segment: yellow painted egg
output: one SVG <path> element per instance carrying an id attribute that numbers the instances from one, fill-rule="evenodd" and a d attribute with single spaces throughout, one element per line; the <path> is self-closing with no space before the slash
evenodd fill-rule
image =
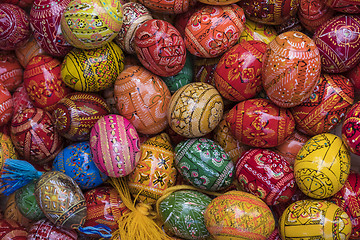
<path id="1" fill-rule="evenodd" d="M 166 133 L 162 133 L 145 141 L 141 146 L 140 150 L 141 154 L 140 160 L 136 168 L 128 177 L 128 183 L 130 191 L 135 198 L 141 190 L 138 200 L 148 204 L 153 204 L 162 196 L 165 189 L 174 185 L 176 180 L 176 169 L 174 165 L 174 151 L 169 137 Z"/>
<path id="2" fill-rule="evenodd" d="M 277 32 L 273 26 L 267 25 L 260 23 L 254 22 L 248 19 L 247 18 L 245 25 L 244 30 L 242 33 L 238 42 L 240 42 L 244 40 L 248 41 L 253 40 L 261 41 L 267 44 L 268 44 L 277 37 Z"/>
<path id="3" fill-rule="evenodd" d="M 291 205 L 286 208 L 279 221 L 279 225 L 281 237 L 283 240 L 298 239 L 308 239 L 335 240 L 333 239 L 342 240 L 349 239 L 352 228 L 352 224 L 350 219 L 346 212 L 344 211 L 338 206 L 330 202 L 322 200 L 301 200 L 291 204 Z"/>
<path id="4" fill-rule="evenodd" d="M 336 194 L 344 185 L 350 172 L 350 155 L 348 150 L 340 137 L 329 133 L 323 133 L 315 136 L 309 139 L 299 151 L 295 160 L 294 168 L 295 180 L 301 191 L 308 196 L 317 199 L 324 199 Z"/>

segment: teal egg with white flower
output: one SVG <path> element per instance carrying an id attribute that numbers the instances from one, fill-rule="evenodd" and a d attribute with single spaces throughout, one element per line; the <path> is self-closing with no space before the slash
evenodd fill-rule
<path id="1" fill-rule="evenodd" d="M 201 189 L 212 191 L 217 191 L 225 189 L 231 185 L 234 175 L 234 166 L 229 155 L 228 155 L 218 143 L 206 138 L 192 138 L 194 139 L 189 139 L 178 144 L 175 149 L 175 166 L 184 178 L 194 186 Z"/>

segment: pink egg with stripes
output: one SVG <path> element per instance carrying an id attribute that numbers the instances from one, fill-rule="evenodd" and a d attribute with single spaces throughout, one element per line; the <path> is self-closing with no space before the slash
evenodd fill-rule
<path id="1" fill-rule="evenodd" d="M 140 140 L 137 132 L 133 125 L 125 118 L 119 115 L 114 114 L 110 114 L 99 119 L 92 129 L 90 135 L 90 145 L 93 156 L 93 160 L 100 171 L 110 177 L 123 177 L 129 174 L 134 170 L 140 159 Z"/>

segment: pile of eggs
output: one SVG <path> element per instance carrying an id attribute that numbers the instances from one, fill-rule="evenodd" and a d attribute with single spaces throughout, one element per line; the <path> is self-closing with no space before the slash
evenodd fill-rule
<path id="1" fill-rule="evenodd" d="M 137 206 L 155 210 L 152 219 L 163 230 L 164 239 L 327 239 L 360 239 L 360 104 L 358 95 L 360 88 L 360 2 L 353 0 L 138 0 L 2 0 L 0 4 L 0 203 L 0 239 L 61 239 L 65 240 L 110 238 L 125 239 L 118 230 L 122 220 L 132 212 L 120 191 L 108 182 L 112 179 L 124 179 L 130 200 Z M 6 184 L 1 184 L 8 166 L 23 166 L 15 159 L 25 161 L 41 172 L 31 181 L 7 196 Z"/>

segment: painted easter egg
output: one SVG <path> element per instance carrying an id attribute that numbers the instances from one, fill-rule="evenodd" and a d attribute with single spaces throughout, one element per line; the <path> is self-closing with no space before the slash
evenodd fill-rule
<path id="1" fill-rule="evenodd" d="M 119 33 L 115 39 L 116 43 L 127 53 L 131 54 L 135 54 L 135 47 L 134 43 L 135 33 L 138 27 L 143 23 L 148 20 L 152 19 L 151 13 L 146 7 L 139 3 L 135 2 L 128 2 L 123 5 L 123 10 L 124 16 L 122 25 Z"/>
<path id="2" fill-rule="evenodd" d="M 74 230 L 70 230 L 57 226 L 56 226 L 48 220 L 47 219 L 43 219 L 34 223 L 29 230 L 28 236 L 27 240 L 51 240 L 55 239 L 68 240 L 77 240 L 78 238 L 77 232 Z"/>
<path id="3" fill-rule="evenodd" d="M 204 213 L 208 205 L 211 201 L 210 197 L 202 193 L 196 191 L 188 190 L 180 190 L 172 193 L 160 202 L 158 206 L 159 215 L 164 223 L 164 227 L 165 229 L 179 237 L 187 239 L 202 239 L 209 236 L 209 232 L 206 228 L 204 220 Z"/>
<path id="4" fill-rule="evenodd" d="M 297 238 L 306 239 L 312 238 L 317 239 L 340 239 L 347 240 L 350 236 L 352 225 L 349 216 L 338 206 L 330 202 L 322 200 L 301 200 L 291 204 L 291 205 L 287 207 L 279 221 L 279 228 L 282 240 Z"/>
<path id="5" fill-rule="evenodd" d="M 122 177 L 128 175 L 134 170 L 140 159 L 140 146 L 138 133 L 132 124 L 125 118 L 119 115 L 111 114 L 103 117 L 98 120 L 92 129 L 90 135 L 90 145 L 93 156 L 93 160 L 94 162 L 101 172 L 105 173 L 108 177 Z M 106 152 L 102 150 L 106 148 Z"/>
<path id="6" fill-rule="evenodd" d="M 13 116 L 22 111 L 29 108 L 33 108 L 34 106 L 33 102 L 31 101 L 25 88 L 23 84 L 21 84 L 21 86 L 16 89 L 12 96 L 13 100 L 13 102 L 17 104 L 14 104 L 13 105 Z"/>
<path id="7" fill-rule="evenodd" d="M 159 133 L 165 129 L 167 125 L 167 120 L 166 115 L 171 95 L 165 83 L 156 75 L 150 72 L 143 67 L 139 66 L 131 66 L 124 70 L 118 77 L 115 83 L 114 90 L 114 94 L 117 108 L 120 114 L 130 121 L 139 133 L 148 134 L 155 134 Z"/>
<path id="8" fill-rule="evenodd" d="M 277 33 L 277 34 L 281 34 L 286 32 L 291 31 L 303 32 L 304 30 L 303 26 L 302 26 L 300 21 L 296 15 L 295 17 L 291 17 L 288 21 L 284 22 L 283 23 L 279 25 L 275 25 L 274 27 Z"/>
<path id="9" fill-rule="evenodd" d="M 295 129 L 295 121 L 289 109 L 281 108 L 276 105 L 267 99 L 255 98 L 257 99 L 250 99 L 240 102 L 231 109 L 225 119 L 234 137 L 242 143 L 254 147 L 268 148 L 277 146 L 283 143 L 286 139 Z"/>
<path id="10" fill-rule="evenodd" d="M 212 58 L 205 58 L 195 57 L 194 60 L 194 82 L 202 82 L 207 83 L 215 87 L 215 83 L 214 76 L 215 70 L 221 58 L 221 55 L 220 57 Z"/>
<path id="11" fill-rule="evenodd" d="M 8 54 L 0 54 L 0 81 L 4 86 L 6 88 L 11 92 L 15 92 L 16 88 L 20 86 L 23 80 L 23 69 L 16 57 L 14 53 L 10 53 Z"/>
<path id="12" fill-rule="evenodd" d="M 155 19 L 151 19 L 140 25 L 136 31 L 134 41 L 136 54 L 142 65 L 154 74 L 165 77 L 173 76 L 181 71 L 185 64 L 186 56 L 186 50 L 184 41 L 177 29 L 169 23 L 163 20 Z"/>
<path id="13" fill-rule="evenodd" d="M 293 169 L 292 165 L 278 154 L 268 149 L 253 148 L 245 152 L 238 161 L 236 167 L 236 177 L 242 189 L 260 198 L 269 206 L 287 202 L 291 199 L 291 197 L 295 192 L 296 186 Z"/>
<path id="14" fill-rule="evenodd" d="M 175 166 L 184 178 L 195 187 L 211 191 L 216 191 L 223 190 L 229 187 L 233 180 L 235 172 L 234 171 L 234 165 L 229 155 L 222 149 L 220 145 L 210 139 L 202 138 L 192 138 L 194 139 L 189 139 L 178 144 L 175 149 Z"/>
<path id="15" fill-rule="evenodd" d="M 11 138 L 16 150 L 19 154 L 19 156 L 28 161 L 38 164 L 43 164 L 54 159 L 57 154 L 61 151 L 63 143 L 61 136 L 56 131 L 53 119 L 49 113 L 39 108 L 30 108 L 16 114 L 11 121 Z"/>
<path id="16" fill-rule="evenodd" d="M 183 13 L 179 14 L 176 14 L 173 26 L 178 30 L 182 37 L 184 37 L 185 33 L 185 28 L 187 24 L 188 21 L 194 12 L 196 12 L 200 7 L 205 6 L 197 1 L 196 5 L 191 8 L 187 11 Z"/>
<path id="17" fill-rule="evenodd" d="M 43 55 L 37 55 L 30 60 L 24 71 L 24 85 L 28 94 L 29 98 L 34 102 L 34 106 L 45 110 L 51 112 L 54 110 L 56 104 L 71 91 L 65 84 L 62 80 L 60 75 L 61 69 L 61 62 L 55 58 L 49 56 Z"/>
<path id="18" fill-rule="evenodd" d="M 84 196 L 81 190 L 74 180 L 62 172 L 54 171 L 43 173 L 37 182 L 35 188 L 35 194 L 37 202 L 47 218 L 55 225 L 69 229 L 77 229 L 84 224 L 86 217 L 86 205 Z"/>
<path id="19" fill-rule="evenodd" d="M 34 0 L 5 0 L 1 1 L 4 3 L 8 3 L 16 5 L 24 9 L 26 9 L 32 5 Z"/>
<path id="20" fill-rule="evenodd" d="M 210 5 L 228 5 L 239 2 L 241 0 L 199 0 L 199 2 L 204 3 Z"/>
<path id="21" fill-rule="evenodd" d="M 291 109 L 293 115 L 296 123 L 296 128 L 303 133 L 313 136 L 322 133 L 328 132 L 336 127 L 343 119 L 345 115 L 354 102 L 354 89 L 353 85 L 349 79 L 341 75 L 329 74 L 323 74 L 320 78 L 314 90 L 308 99 L 299 105 L 296 106 Z"/>
<path id="22" fill-rule="evenodd" d="M 61 17 L 67 6 L 72 0 L 35 0 L 31 8 L 30 13 L 30 22 L 33 32 L 34 37 L 41 48 L 51 55 L 58 57 L 63 57 L 73 48 L 64 38 L 62 34 L 61 27 L 60 23 Z"/>
<path id="23" fill-rule="evenodd" d="M 128 177 L 128 184 L 130 192 L 134 197 L 138 196 L 138 200 L 147 204 L 154 204 L 162 196 L 164 191 L 169 187 L 175 185 L 176 177 L 177 173 L 174 162 L 174 152 L 169 136 L 165 133 L 161 134 L 148 139 L 141 145 L 140 149 L 141 155 L 140 160 L 136 168 Z"/>
<path id="24" fill-rule="evenodd" d="M 73 0 L 68 4 L 61 17 L 61 27 L 62 33 L 67 42 L 68 42 L 73 46 L 77 48 L 88 49 L 98 48 L 112 41 L 120 31 L 122 25 L 123 13 L 122 5 L 120 1 L 110 0 Z"/>
<path id="25" fill-rule="evenodd" d="M 244 10 L 246 17 L 252 21 L 261 23 L 269 25 L 279 25 L 289 20 L 290 18 L 295 16 L 298 10 L 299 0 L 277 0 L 273 1 L 269 0 L 242 0 L 239 4 Z"/>
<path id="26" fill-rule="evenodd" d="M 1 132 L 0 135 L 0 168 L 1 170 L 2 166 L 6 159 L 10 158 L 13 159 L 18 159 L 17 154 L 15 150 L 15 148 L 9 135 L 6 134 Z"/>
<path id="27" fill-rule="evenodd" d="M 98 95 L 94 93 L 87 93 L 75 92 L 69 94 L 58 102 L 55 107 L 53 112 L 54 122 L 56 128 L 59 134 L 68 139 L 75 141 L 82 141 L 89 140 L 90 134 L 91 129 L 100 118 L 110 113 L 110 109 L 104 99 Z"/>
<path id="28" fill-rule="evenodd" d="M 16 5 L 4 3 L 0 4 L 0 14 L 1 18 L 0 27 L 1 30 L 0 35 L 0 50 L 14 50 L 18 47 L 23 46 L 30 37 L 31 33 L 28 14 L 23 9 Z"/>
<path id="29" fill-rule="evenodd" d="M 113 85 L 117 77 L 124 68 L 124 56 L 122 51 L 119 46 L 112 42 L 111 42 L 103 46 L 93 50 L 78 49 L 74 49 L 65 56 L 61 69 L 61 76 L 65 84 L 77 91 L 90 92 L 95 92 L 103 90 Z"/>
<path id="30" fill-rule="evenodd" d="M 354 90 L 356 94 L 357 93 L 360 91 L 360 64 L 359 64 L 354 67 L 354 68 L 349 71 L 345 73 L 344 72 L 344 77 L 345 76 L 350 79 L 354 86 Z"/>
<path id="31" fill-rule="evenodd" d="M 341 135 L 344 142 L 351 152 L 357 155 L 360 155 L 360 138 L 359 140 L 360 131 L 359 127 L 360 123 L 360 102 L 356 102 L 350 109 L 347 113 L 344 119 L 344 121 L 342 127 L 342 135 Z"/>
<path id="32" fill-rule="evenodd" d="M 4 213 L 3 215 L 5 219 L 9 219 L 14 221 L 20 224 L 20 226 L 24 227 L 28 229 L 32 223 L 32 221 L 28 219 L 20 212 L 16 202 L 15 197 L 16 193 L 14 192 L 8 197 L 5 203 Z"/>
<path id="33" fill-rule="evenodd" d="M 90 150 L 90 146 L 89 142 L 79 142 L 70 145 L 63 149 L 56 157 L 53 163 L 52 171 L 58 171 L 63 172 L 74 180 L 82 190 L 90 189 L 98 186 L 107 180 L 107 176 L 98 170 L 93 160 L 92 154 Z"/>
<path id="34" fill-rule="evenodd" d="M 354 15 L 339 15 L 329 20 L 318 28 L 313 37 L 314 41 L 320 52 L 322 70 L 329 73 L 341 73 L 350 70 L 360 62 L 360 52 L 358 46 L 360 43 L 360 16 Z"/>
<path id="35" fill-rule="evenodd" d="M 323 133 L 310 138 L 300 150 L 296 158 L 294 166 L 294 170 L 296 182 L 301 191 L 310 197 L 318 199 L 324 199 L 336 194 L 344 185 L 350 172 L 350 155 L 346 147 L 341 138 L 333 134 L 327 133 Z"/>
<path id="36" fill-rule="evenodd" d="M 203 136 L 211 132 L 218 124 L 222 120 L 223 112 L 223 102 L 220 94 L 214 87 L 206 83 L 196 82 L 186 85 L 175 92 L 171 97 L 167 113 L 167 116 L 170 127 L 179 135 L 190 138 Z"/>
<path id="37" fill-rule="evenodd" d="M 0 83 L 0 126 L 2 126 L 6 124 L 11 120 L 13 113 L 13 108 L 14 102 L 10 92 L 6 89 L 2 83 Z"/>
<path id="38" fill-rule="evenodd" d="M 242 32 L 244 29 L 245 19 L 244 10 L 234 3 L 229 5 L 221 6 L 208 5 L 201 8 L 194 13 L 190 18 L 186 26 L 184 39 L 187 50 L 193 55 L 206 58 L 213 58 L 221 55 L 235 45 L 239 39 Z"/>
<path id="39" fill-rule="evenodd" d="M 233 47 L 222 56 L 216 68 L 214 75 L 215 85 L 217 89 L 224 98 L 237 102 L 254 97 L 259 93 L 262 88 L 261 73 L 263 56 L 266 50 L 267 44 L 259 41 L 246 41 L 244 40 Z"/>
<path id="40" fill-rule="evenodd" d="M 313 91 L 320 76 L 321 69 L 320 56 L 319 51 L 313 40 L 303 33 L 294 31 L 289 31 L 278 36 L 270 43 L 264 57 L 262 72 L 263 86 L 269 98 L 276 104 L 281 107 L 292 107 L 298 105 L 308 98 Z"/>
<path id="41" fill-rule="evenodd" d="M 172 14 L 170 15 L 176 14 L 180 14 L 188 11 L 197 2 L 194 0 L 163 0 L 159 1 L 151 0 L 139 0 L 139 2 L 148 8 L 157 13 Z"/>
<path id="42" fill-rule="evenodd" d="M 277 33 L 273 26 L 260 23 L 251 21 L 252 20 L 246 19 L 244 29 L 240 37 L 239 42 L 243 40 L 249 41 L 254 40 L 261 41 L 267 44 L 268 44 L 277 37 Z"/>
<path id="43" fill-rule="evenodd" d="M 28 234 L 25 228 L 19 225 L 20 224 L 14 221 L 15 220 L 7 219 L 0 219 L 0 239 L 5 240 L 25 240 L 29 239 L 27 237 Z"/>
<path id="44" fill-rule="evenodd" d="M 28 63 L 34 56 L 42 54 L 46 54 L 44 50 L 39 46 L 35 39 L 31 36 L 27 43 L 23 46 L 16 48 L 15 53 L 17 57 L 17 58 L 24 69 L 26 67 Z"/>
<path id="45" fill-rule="evenodd" d="M 264 240 L 272 233 L 275 227 L 275 221 L 272 213 L 269 207 L 259 198 L 251 194 L 240 191 L 230 191 L 213 199 L 206 209 L 204 215 L 206 227 L 212 236 L 216 239 L 224 239 L 228 238 L 241 239 Z"/>
<path id="46" fill-rule="evenodd" d="M 325 0 L 324 2 L 330 7 L 336 11 L 341 12 L 352 14 L 356 14 L 360 13 L 360 3 L 356 0 Z"/>

